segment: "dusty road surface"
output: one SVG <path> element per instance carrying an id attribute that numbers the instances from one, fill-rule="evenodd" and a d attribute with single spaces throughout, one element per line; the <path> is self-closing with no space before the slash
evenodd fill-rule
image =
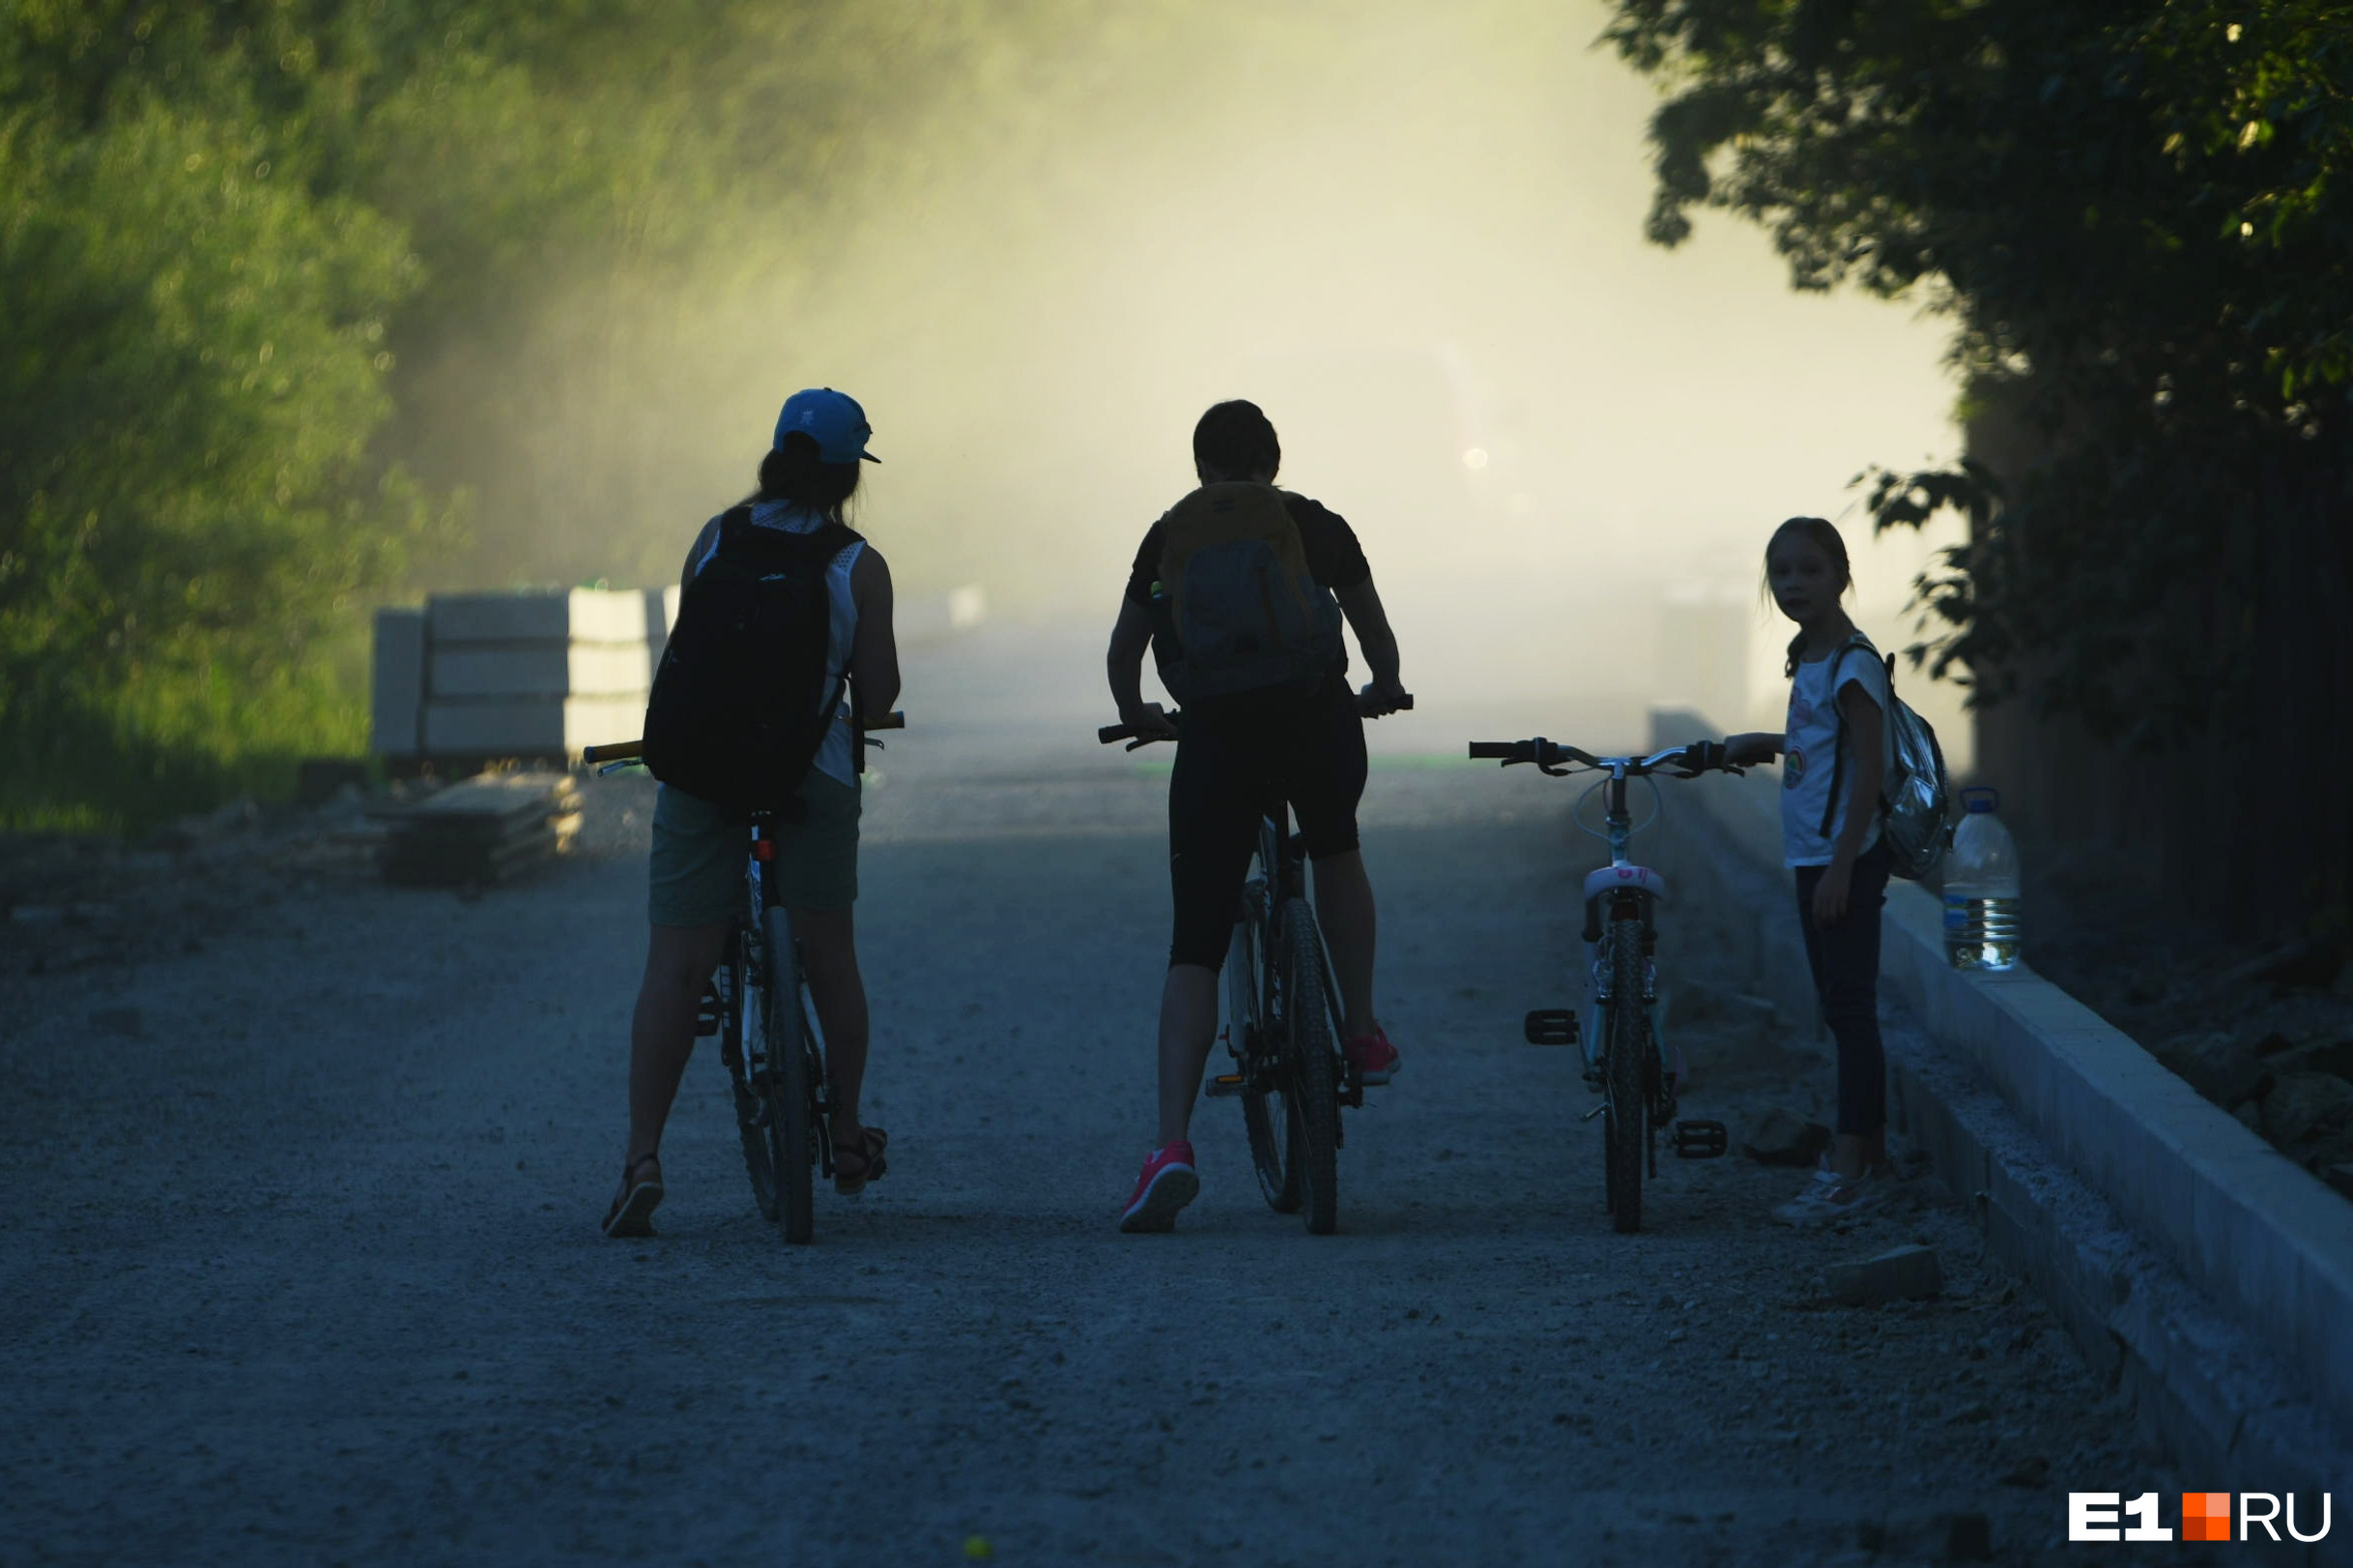
<path id="1" fill-rule="evenodd" d="M 1160 771 L 1091 741 L 1091 694 L 986 704 L 1039 649 L 1011 637 L 919 662 L 869 816 L 860 915 L 877 1034 L 868 1114 L 893 1132 L 892 1174 L 856 1202 L 821 1195 L 817 1245 L 790 1250 L 752 1209 L 713 1058 L 697 1057 L 672 1132 L 657 1240 L 607 1243 L 595 1230 L 620 1160 L 623 1031 L 643 947 L 644 783 L 601 782 L 588 855 L 473 900 L 321 870 L 233 912 L 190 898 L 129 960 L 6 982 L 0 1141 L 7 1203 L 0 1267 L 0 1562 L 100 1564 L 913 1564 L 1511 1563 L 1773 1564 L 1932 1560 L 1989 1542 L 1997 1561 L 2100 1561 L 2062 1545 L 2065 1490 L 2165 1484 L 2048 1317 L 1976 1262 L 1965 1227 L 1922 1181 L 1848 1233 L 1792 1235 L 1765 1219 L 1797 1177 L 1735 1159 L 1666 1166 L 1641 1237 L 1612 1235 L 1598 1198 L 1597 1126 L 1566 1054 L 1518 1043 L 1520 1012 L 1562 999 L 1572 923 L 1563 784 L 1439 763 L 1474 727 L 1428 712 L 1386 732 L 1364 822 L 1385 922 L 1384 1009 L 1407 1070 L 1347 1125 L 1340 1235 L 1316 1240 L 1259 1202 L 1233 1105 L 1205 1104 L 1196 1130 L 1206 1187 L 1173 1236 L 1125 1238 L 1112 1225 L 1150 1133 L 1150 1025 L 1165 943 Z M 1679 1037 L 1704 1086 L 1692 1114 L 1817 1103 L 1829 1085 L 1811 1048 L 1701 1022 Z M 1919 1239 L 1942 1248 L 1950 1287 L 1941 1300 L 1858 1312 L 1823 1302 L 1822 1267 Z M 1707 911 L 1669 926 L 1668 962 L 1706 978 Z"/>

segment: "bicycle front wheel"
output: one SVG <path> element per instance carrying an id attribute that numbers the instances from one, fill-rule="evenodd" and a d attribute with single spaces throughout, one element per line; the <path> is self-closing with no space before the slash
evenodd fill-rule
<path id="1" fill-rule="evenodd" d="M 1650 1048 L 1647 1011 L 1643 1005 L 1644 962 L 1639 936 L 1621 926 L 1608 935 L 1612 1001 L 1605 1011 L 1604 1069 L 1606 1096 L 1604 1126 L 1606 1189 L 1615 1231 L 1627 1234 L 1639 1231 L 1642 1217 L 1644 1159 L 1647 1147 L 1648 1058 Z"/>
<path id="2" fill-rule="evenodd" d="M 1279 914 L 1279 949 L 1286 1075 L 1292 1088 L 1299 1130 L 1292 1162 L 1299 1172 L 1308 1232 L 1328 1236 L 1337 1227 L 1336 1155 L 1338 1145 L 1339 1077 L 1336 1066 L 1335 1031 L 1324 980 L 1324 963 L 1320 936 L 1305 898 L 1286 898 Z"/>
<path id="3" fill-rule="evenodd" d="M 813 1197 L 817 1146 L 807 1024 L 801 1006 L 797 955 L 786 911 L 771 907 L 761 915 L 767 984 L 764 999 L 767 1019 L 769 1138 L 778 1192 L 777 1216 L 788 1243 L 806 1244 L 813 1237 Z"/>

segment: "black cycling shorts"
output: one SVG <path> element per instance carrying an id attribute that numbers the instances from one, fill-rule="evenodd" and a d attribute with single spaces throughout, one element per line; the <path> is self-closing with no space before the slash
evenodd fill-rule
<path id="1" fill-rule="evenodd" d="M 1185 714 L 1169 790 L 1170 868 L 1175 919 L 1169 963 L 1222 967 L 1261 820 L 1273 801 L 1288 800 L 1303 848 L 1314 860 L 1358 849 L 1357 809 L 1368 776 L 1363 726 L 1346 682 L 1336 677 L 1310 697 L 1229 698 L 1218 706 L 1194 703 Z"/>

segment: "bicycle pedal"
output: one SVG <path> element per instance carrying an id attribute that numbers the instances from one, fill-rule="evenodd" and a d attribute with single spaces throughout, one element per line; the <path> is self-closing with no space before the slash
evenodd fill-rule
<path id="1" fill-rule="evenodd" d="M 710 1038 L 720 1033 L 723 1005 L 715 985 L 707 985 L 699 1001 L 695 1033 L 698 1038 Z"/>
<path id="2" fill-rule="evenodd" d="M 1679 1158 L 1705 1158 L 1721 1157 L 1729 1153 L 1729 1134 L 1724 1122 L 1710 1120 L 1684 1120 L 1674 1123 L 1675 1151 Z"/>
<path id="3" fill-rule="evenodd" d="M 1241 1095 L 1247 1086 L 1247 1075 L 1239 1073 L 1216 1075 L 1204 1085 L 1204 1098 L 1229 1098 Z"/>
<path id="4" fill-rule="evenodd" d="M 1527 1012 L 1524 1021 L 1524 1035 L 1528 1043 L 1537 1045 L 1575 1045 L 1581 1041 L 1581 1027 L 1576 1013 L 1569 1010 L 1537 1010 Z"/>

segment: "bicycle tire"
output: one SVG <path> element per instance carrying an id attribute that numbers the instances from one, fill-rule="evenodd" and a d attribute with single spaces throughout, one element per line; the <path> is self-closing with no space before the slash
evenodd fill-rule
<path id="1" fill-rule="evenodd" d="M 1286 898 L 1278 915 L 1287 1071 L 1296 1092 L 1300 1137 L 1294 1145 L 1293 1164 L 1300 1167 L 1306 1225 L 1311 1235 L 1334 1233 L 1337 1220 L 1336 1155 L 1339 1136 L 1335 1032 L 1325 984 L 1322 945 L 1310 909 L 1304 898 Z"/>
<path id="2" fill-rule="evenodd" d="M 1644 963 L 1640 941 L 1633 930 L 1622 925 L 1609 936 L 1613 1000 L 1607 1010 L 1605 1050 L 1606 1107 L 1604 1115 L 1606 1188 L 1614 1229 L 1623 1235 L 1640 1231 L 1648 1105 L 1645 1062 L 1649 1046 L 1648 1017 L 1642 1002 Z"/>
<path id="3" fill-rule="evenodd" d="M 762 914 L 763 946 L 769 986 L 764 999 L 768 1023 L 769 1142 L 778 1179 L 778 1221 L 788 1243 L 804 1245 L 812 1240 L 816 1145 L 807 1024 L 801 1009 L 797 957 L 786 911 L 769 907 Z"/>
<path id="4" fill-rule="evenodd" d="M 1274 1042 L 1264 1013 L 1265 918 L 1263 900 L 1249 893 L 1242 918 L 1237 921 L 1225 968 L 1229 1036 L 1246 1080 L 1241 1098 L 1248 1142 L 1263 1196 L 1275 1213 L 1297 1213 L 1302 1204 L 1301 1174 L 1295 1153 L 1300 1146 L 1299 1115 L 1287 1071 L 1267 1071 L 1266 1059 Z"/>
<path id="5" fill-rule="evenodd" d="M 763 1099 L 754 1086 L 754 1073 L 763 1071 L 767 1054 L 763 987 L 754 984 L 755 944 L 748 929 L 739 922 L 732 924 L 718 980 L 722 989 L 722 1056 L 729 1072 L 739 1140 L 757 1205 L 763 1218 L 773 1222 L 778 1217 L 775 1168 L 767 1137 Z"/>

